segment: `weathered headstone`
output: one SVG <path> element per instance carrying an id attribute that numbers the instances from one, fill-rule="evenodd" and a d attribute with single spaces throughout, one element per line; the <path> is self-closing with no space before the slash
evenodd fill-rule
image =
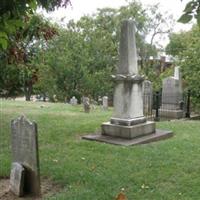
<path id="1" fill-rule="evenodd" d="M 10 190 L 16 195 L 20 197 L 24 195 L 23 186 L 24 188 L 24 176 L 25 170 L 23 166 L 21 164 L 14 162 L 13 164 L 12 162 L 10 177 Z"/>
<path id="2" fill-rule="evenodd" d="M 102 101 L 102 106 L 103 110 L 107 110 L 108 108 L 108 97 L 107 96 L 103 96 Z"/>
<path id="3" fill-rule="evenodd" d="M 163 80 L 162 93 L 162 105 L 160 111 L 160 115 L 161 117 L 172 118 L 182 118 L 183 116 L 182 104 L 183 102 L 183 93 L 182 88 L 181 75 L 179 67 L 175 67 L 174 73 L 174 77 L 168 77 Z"/>
<path id="4" fill-rule="evenodd" d="M 73 105 L 77 105 L 78 101 L 74 95 L 70 100 L 70 104 Z"/>
<path id="5" fill-rule="evenodd" d="M 90 111 L 90 99 L 87 97 L 83 97 L 82 99 L 84 110 L 84 112 L 89 113 Z"/>
<path id="6" fill-rule="evenodd" d="M 153 96 L 153 92 L 152 85 L 151 81 L 145 80 L 143 83 L 143 103 L 144 115 L 147 116 L 145 115 L 150 115 L 152 112 Z"/>
<path id="7" fill-rule="evenodd" d="M 11 121 L 11 139 L 12 161 L 12 166 L 10 184 L 10 190 L 17 195 L 29 194 L 33 196 L 39 196 L 41 191 L 40 184 L 39 162 L 38 145 L 37 125 L 35 122 L 31 122 L 23 116 Z M 17 190 L 16 192 L 16 188 L 18 188 Z"/>
<path id="8" fill-rule="evenodd" d="M 98 96 L 98 105 L 102 105 L 102 97 L 100 96 Z"/>
<path id="9" fill-rule="evenodd" d="M 115 144 L 126 145 L 130 145 L 142 143 L 146 143 L 152 141 L 162 139 L 171 136 L 173 132 L 159 131 L 156 132 L 155 127 L 155 122 L 146 121 L 143 112 L 143 98 L 142 85 L 144 78 L 139 75 L 139 71 L 137 63 L 136 45 L 135 34 L 135 26 L 133 20 L 125 20 L 122 22 L 121 31 L 120 46 L 119 51 L 120 55 L 119 60 L 119 65 L 117 69 L 117 74 L 112 76 L 114 80 L 115 84 L 114 99 L 114 112 L 112 117 L 109 122 L 103 123 L 101 127 L 101 135 L 93 135 L 83 136 L 84 139 L 100 141 Z"/>

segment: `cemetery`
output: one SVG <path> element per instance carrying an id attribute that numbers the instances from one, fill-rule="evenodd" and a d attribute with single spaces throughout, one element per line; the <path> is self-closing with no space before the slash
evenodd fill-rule
<path id="1" fill-rule="evenodd" d="M 141 2 L 131 1 L 118 8 L 101 8 L 91 15 L 86 15 L 77 20 L 71 20 L 67 22 L 63 19 L 55 24 L 49 19 L 42 15 L 38 14 L 38 8 L 49 13 L 61 8 L 67 10 L 73 2 L 68 0 L 64 2 L 53 0 L 46 2 L 35 0 L 26 3 L 11 1 L 15 7 L 5 2 L 0 6 L 2 14 L 0 23 L 2 30 L 0 34 L 0 145 L 0 200 L 113 200 L 165 200 L 192 200 L 199 199 L 200 141 L 200 111 L 199 56 L 200 42 L 199 20 L 194 17 L 193 27 L 189 31 L 179 32 L 173 32 L 174 20 L 166 13 L 161 12 L 159 4 L 146 7 Z M 187 2 L 185 10 L 176 21 L 187 24 L 192 18 L 191 12 L 200 14 L 197 0 Z M 162 34 L 168 34 L 169 40 L 168 45 L 162 46 Z M 161 34 L 157 43 L 155 38 L 156 34 Z M 151 36 L 150 42 L 144 37 Z M 164 56 L 172 58 L 168 62 Z"/>

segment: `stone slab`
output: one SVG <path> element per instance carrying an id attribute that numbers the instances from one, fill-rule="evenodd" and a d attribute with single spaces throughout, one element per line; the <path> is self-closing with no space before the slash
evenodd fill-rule
<path id="1" fill-rule="evenodd" d="M 146 117 L 140 117 L 131 119 L 127 119 L 115 118 L 112 117 L 110 120 L 111 124 L 113 124 L 125 126 L 130 126 L 146 122 Z"/>
<path id="2" fill-rule="evenodd" d="M 127 139 L 116 137 L 109 136 L 98 134 L 94 135 L 94 134 L 83 136 L 82 139 L 107 143 L 117 145 L 129 146 L 133 145 L 144 144 L 152 142 L 157 142 L 155 141 L 163 140 L 169 138 L 173 136 L 173 132 L 172 131 L 156 129 L 155 133 L 141 137 L 136 138 L 132 139 Z"/>
<path id="3" fill-rule="evenodd" d="M 138 124 L 131 126 L 124 126 L 112 124 L 109 122 L 104 123 L 101 125 L 102 135 L 106 135 L 111 136 L 124 138 L 129 139 L 135 138 L 139 136 L 142 136 L 150 134 L 154 132 L 155 132 L 155 122 L 149 121 L 147 121 L 147 122 L 139 124 Z"/>
<path id="4" fill-rule="evenodd" d="M 183 110 L 174 110 L 160 109 L 159 112 L 159 116 L 162 117 L 172 119 L 179 119 L 184 117 L 184 113 Z"/>
<path id="5" fill-rule="evenodd" d="M 10 177 L 10 191 L 15 194 L 15 195 L 20 197 L 24 195 L 23 189 L 24 187 L 24 175 L 25 171 L 24 167 L 20 164 L 16 162 L 14 162 L 13 164 L 12 162 Z"/>

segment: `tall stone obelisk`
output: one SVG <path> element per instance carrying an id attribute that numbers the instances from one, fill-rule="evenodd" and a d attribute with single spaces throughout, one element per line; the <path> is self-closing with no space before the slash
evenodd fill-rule
<path id="1" fill-rule="evenodd" d="M 119 62 L 116 75 L 112 76 L 114 80 L 115 84 L 114 99 L 114 111 L 112 116 L 109 122 L 106 122 L 101 125 L 101 134 L 92 134 L 81 137 L 84 139 L 103 142 L 120 145 L 124 145 L 128 146 L 130 145 L 141 144 L 156 141 L 170 137 L 173 135 L 171 131 L 155 130 L 155 122 L 146 121 L 143 112 L 143 100 L 142 89 L 143 77 L 139 75 L 137 61 L 137 56 L 135 36 L 135 29 L 134 22 L 130 20 L 123 20 L 121 28 L 121 33 L 119 53 L 120 53 Z"/>
<path id="2" fill-rule="evenodd" d="M 102 124 L 102 134 L 107 135 L 125 138 L 133 138 L 142 135 L 146 135 L 155 132 L 155 122 L 146 122 L 146 118 L 144 117 L 143 110 L 142 84 L 144 78 L 139 75 L 139 71 L 137 61 L 137 56 L 135 34 L 135 26 L 133 21 L 129 20 L 123 20 L 121 28 L 121 33 L 119 53 L 119 64 L 117 70 L 117 74 L 112 76 L 115 82 L 114 101 L 114 111 L 113 116 L 109 122 Z"/>

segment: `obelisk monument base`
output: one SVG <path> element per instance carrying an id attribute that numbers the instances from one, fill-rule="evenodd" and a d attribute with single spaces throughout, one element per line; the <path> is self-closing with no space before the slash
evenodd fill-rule
<path id="1" fill-rule="evenodd" d="M 128 139 L 132 139 L 138 137 L 147 135 L 155 133 L 155 122 L 149 121 L 146 122 L 134 125 L 126 126 L 113 124 L 109 122 L 103 123 L 101 126 L 101 134 L 104 135 L 115 137 L 118 137 Z"/>

